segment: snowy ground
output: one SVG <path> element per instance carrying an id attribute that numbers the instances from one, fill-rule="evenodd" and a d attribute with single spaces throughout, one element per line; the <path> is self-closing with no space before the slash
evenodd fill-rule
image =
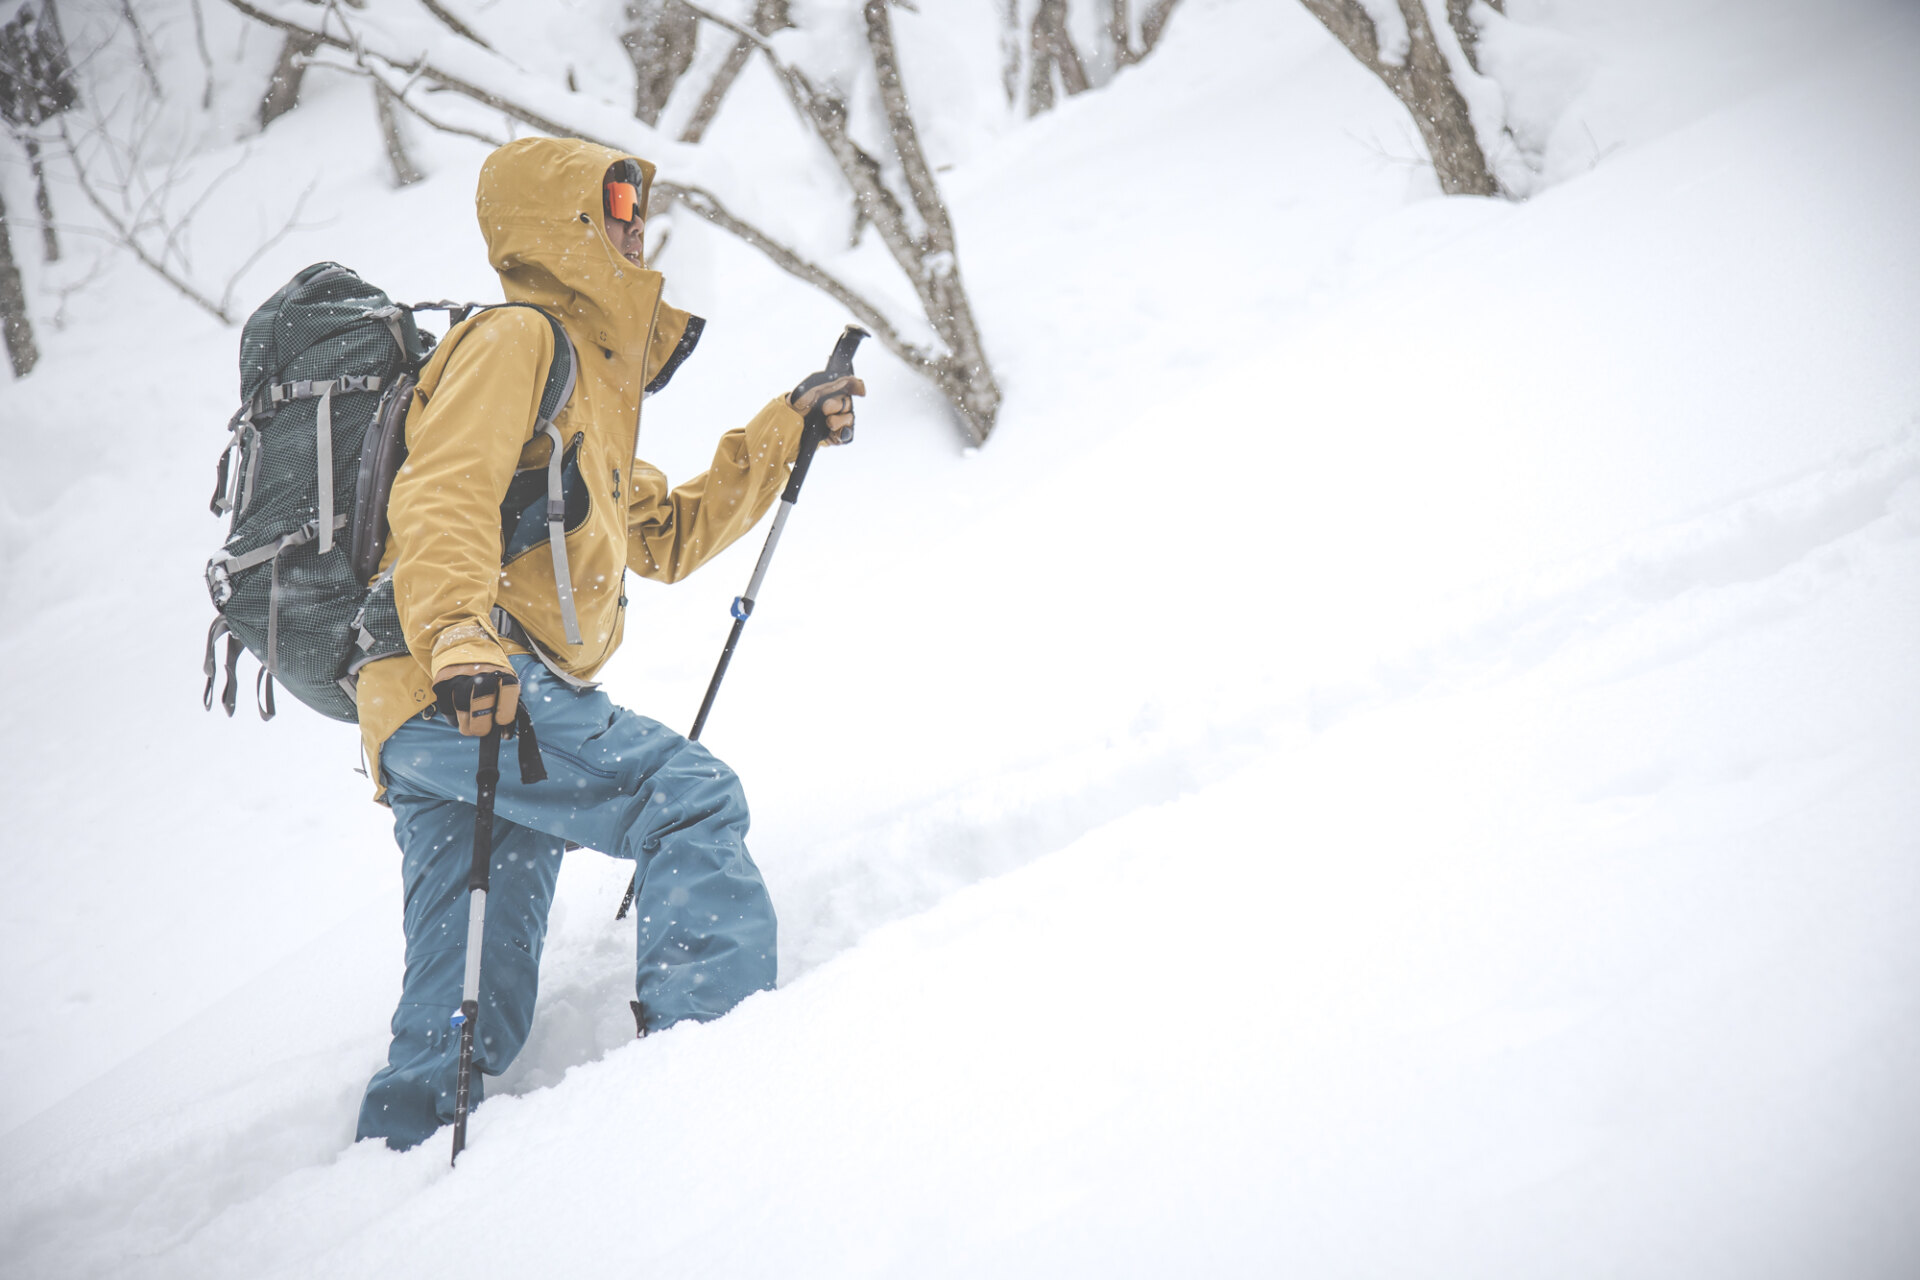
<path id="1" fill-rule="evenodd" d="M 1920 18 L 1911 5 L 1509 4 L 1534 24 L 1529 108 L 1552 122 L 1547 188 L 1525 204 L 1436 199 L 1397 105 L 1295 5 L 1190 0 L 1154 60 L 1037 122 L 973 138 L 948 180 L 970 283 L 1009 396 L 996 440 L 967 456 L 913 381 L 876 351 L 858 444 L 815 470 L 707 738 L 747 779 L 758 858 L 782 913 L 782 986 L 718 1023 L 629 1043 L 630 931 L 611 922 L 622 866 L 583 852 L 563 872 L 533 1042 L 481 1111 L 457 1173 L 438 1142 L 404 1156 L 351 1141 L 359 1091 L 381 1057 L 400 965 L 397 859 L 343 729 L 293 709 L 272 724 L 205 717 L 197 705 L 210 466 L 231 391 L 234 338 L 122 262 L 82 295 L 33 379 L 0 387 L 10 458 L 0 474 L 8 873 L 0 920 L 0 1272 L 18 1276 L 1029 1275 L 1904 1277 L 1920 1273 L 1920 793 L 1920 252 L 1910 212 L 1920 205 Z M 408 299 L 488 290 L 467 208 L 478 148 L 428 141 L 429 183 L 386 192 L 362 87 L 321 85 L 250 164 L 301 185 L 323 151 L 357 158 L 327 173 L 316 221 L 258 269 L 259 293 L 310 259 L 340 257 Z M 649 415 L 644 449 L 678 476 L 701 464 L 714 433 L 817 364 L 843 317 L 690 225 L 661 264 L 712 337 Z M 676 725 L 689 721 L 758 539 L 680 588 L 636 593 L 647 618 L 607 676 L 616 698 Z"/>

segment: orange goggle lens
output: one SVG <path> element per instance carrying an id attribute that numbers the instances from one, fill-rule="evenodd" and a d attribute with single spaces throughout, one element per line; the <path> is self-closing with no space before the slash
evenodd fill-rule
<path id="1" fill-rule="evenodd" d="M 610 219 L 621 222 L 631 222 L 637 208 L 639 196 L 634 184 L 626 182 L 610 182 L 605 185 L 605 201 L 607 214 Z"/>

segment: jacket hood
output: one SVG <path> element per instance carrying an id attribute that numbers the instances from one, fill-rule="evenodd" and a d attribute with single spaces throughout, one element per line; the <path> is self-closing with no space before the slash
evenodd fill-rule
<path id="1" fill-rule="evenodd" d="M 660 275 L 622 259 L 606 234 L 601 183 L 608 168 L 620 160 L 635 160 L 643 175 L 639 210 L 644 218 L 655 170 L 652 163 L 603 146 L 575 139 L 532 137 L 517 140 L 494 151 L 482 165 L 475 202 L 491 265 L 500 275 L 507 300 L 533 303 L 574 322 L 586 338 L 624 357 L 642 357 L 661 286 Z"/>

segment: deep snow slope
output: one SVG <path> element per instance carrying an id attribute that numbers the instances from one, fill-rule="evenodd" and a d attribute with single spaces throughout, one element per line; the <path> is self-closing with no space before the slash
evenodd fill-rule
<path id="1" fill-rule="evenodd" d="M 1512 5 L 1515 110 L 1540 133 L 1550 185 L 1525 204 L 1441 200 L 1404 155 L 1399 108 L 1295 6 L 1190 0 L 1154 60 L 1035 123 L 955 130 L 949 193 L 1009 404 L 995 442 L 966 457 L 905 373 L 875 353 L 859 443 L 817 467 L 707 738 L 748 780 L 758 858 L 782 912 L 782 986 L 715 1024 L 628 1043 L 631 932 L 611 922 L 622 867 L 584 852 L 563 871 L 533 1042 L 475 1119 L 467 1156 L 351 1145 L 358 1091 L 379 1059 L 400 965 L 396 861 L 343 729 L 291 711 L 271 724 L 205 718 L 195 704 L 209 461 L 227 410 L 234 335 L 186 311 L 124 261 L 74 302 L 42 375 L 0 389 L 11 457 L 0 475 L 8 761 L 0 1046 L 0 1272 L 24 1276 L 848 1275 L 1911 1276 L 1920 1266 L 1910 1189 L 1920 1177 L 1920 797 L 1920 255 L 1909 212 L 1920 205 L 1920 17 L 1907 5 Z M 260 268 L 262 289 L 313 257 L 341 257 L 408 298 L 488 289 L 465 212 L 478 148 L 423 139 L 431 181 L 387 194 L 359 86 L 323 84 L 249 161 L 252 191 L 297 191 L 321 151 L 365 161 L 327 174 L 315 220 Z M 676 477 L 700 466 L 713 434 L 817 362 L 841 317 L 697 226 L 677 226 L 662 264 L 713 336 L 649 418 L 645 445 Z M 635 591 L 651 622 L 608 672 L 616 696 L 676 726 L 689 720 L 758 538 L 678 589 Z"/>

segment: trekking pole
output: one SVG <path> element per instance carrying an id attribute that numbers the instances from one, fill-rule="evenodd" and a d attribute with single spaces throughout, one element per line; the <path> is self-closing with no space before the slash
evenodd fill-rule
<path id="1" fill-rule="evenodd" d="M 497 725 L 480 740 L 476 778 L 477 794 L 471 869 L 468 883 L 470 906 L 462 1002 L 450 1021 L 460 1034 L 459 1053 L 451 1159 L 455 1163 L 465 1144 L 478 1006 L 480 966 L 483 943 L 485 906 L 488 893 L 495 797 L 498 780 L 501 728 Z"/>
<path id="2" fill-rule="evenodd" d="M 746 591 L 733 601 L 730 609 L 734 622 L 687 739 L 698 741 L 745 626 L 787 520 L 796 502 L 818 446 L 828 433 L 824 412 L 817 405 L 805 418 L 798 456 Z M 847 325 L 836 342 L 824 371 L 828 381 L 853 374 L 853 357 L 862 340 L 871 335 L 858 325 Z M 615 918 L 624 920 L 636 895 L 639 879 L 639 866 L 626 891 Z M 850 427 L 839 442 L 843 443 L 852 436 Z"/>

